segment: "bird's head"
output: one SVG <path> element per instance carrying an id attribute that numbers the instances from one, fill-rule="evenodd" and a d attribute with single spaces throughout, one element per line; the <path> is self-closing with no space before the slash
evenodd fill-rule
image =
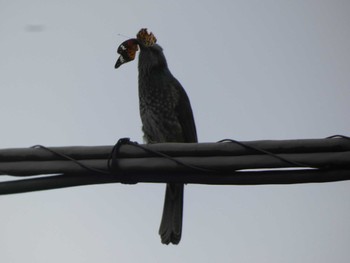
<path id="1" fill-rule="evenodd" d="M 141 49 L 146 48 L 152 47 L 152 46 L 156 44 L 157 40 L 153 33 L 151 31 L 149 34 L 146 28 L 142 28 L 137 34 L 137 39 L 139 43 Z"/>
<path id="2" fill-rule="evenodd" d="M 155 45 L 157 40 L 155 36 L 154 36 L 152 32 L 148 33 L 147 29 L 143 28 L 137 34 L 136 38 L 132 38 L 125 41 L 118 47 L 117 53 L 120 54 L 120 55 L 115 65 L 115 69 L 121 66 L 122 64 L 126 63 L 135 59 L 136 53 L 140 47 L 141 50 L 146 50 Z M 158 45 L 155 46 L 159 47 L 161 49 Z"/>

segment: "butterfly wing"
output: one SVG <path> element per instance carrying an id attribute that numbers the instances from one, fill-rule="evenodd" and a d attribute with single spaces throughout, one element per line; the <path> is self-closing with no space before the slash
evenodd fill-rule
<path id="1" fill-rule="evenodd" d="M 120 55 L 115 65 L 115 68 L 119 68 L 122 64 L 126 63 L 135 59 L 136 53 L 138 50 L 138 44 L 136 39 L 131 39 L 124 41 L 118 48 L 117 53 L 121 54 Z"/>

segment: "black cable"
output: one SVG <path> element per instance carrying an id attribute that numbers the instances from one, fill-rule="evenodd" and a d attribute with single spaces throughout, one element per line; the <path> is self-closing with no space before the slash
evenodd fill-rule
<path id="1" fill-rule="evenodd" d="M 107 162 L 108 171 L 98 169 L 83 164 L 77 160 L 65 154 L 63 154 L 48 148 L 42 145 L 35 145 L 30 148 L 38 148 L 43 149 L 52 153 L 64 159 L 69 160 L 75 163 L 88 171 L 90 171 L 106 175 L 109 174 L 121 174 L 121 170 L 118 167 L 118 154 L 120 151 L 120 147 L 125 144 L 132 145 L 156 156 L 162 157 L 172 161 L 184 167 L 197 171 L 209 173 L 218 172 L 222 171 L 215 169 L 210 169 L 204 168 L 189 164 L 183 162 L 174 157 L 168 155 L 164 153 L 147 148 L 135 142 L 130 141 L 130 138 L 120 138 L 113 148 L 110 154 L 109 158 Z M 271 152 L 255 147 L 246 144 L 236 140 L 232 139 L 224 139 L 217 142 L 219 143 L 228 142 L 237 144 L 248 149 L 254 150 L 254 151 L 268 155 L 286 163 L 293 165 L 293 167 L 305 167 L 318 169 L 327 168 L 325 167 L 318 167 L 312 166 L 307 164 L 286 159 Z M 334 138 L 338 137 L 350 140 L 350 137 L 342 135 L 334 135 L 326 138 Z M 128 183 L 126 179 L 124 183 Z"/>

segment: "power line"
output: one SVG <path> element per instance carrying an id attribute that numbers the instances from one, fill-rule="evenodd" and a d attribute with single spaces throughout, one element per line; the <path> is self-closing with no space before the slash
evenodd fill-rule
<path id="1" fill-rule="evenodd" d="M 338 135 L 323 139 L 277 140 L 251 141 L 244 142 L 228 139 L 215 143 L 184 143 L 140 144 L 125 138 L 118 141 L 117 145 L 111 146 L 47 147 L 38 145 L 30 148 L 0 149 L 0 174 L 18 177 L 24 177 L 20 180 L 12 180 L 0 182 L 0 194 L 7 194 L 52 189 L 82 185 L 109 183 L 126 183 L 131 184 L 140 182 L 157 183 L 174 182 L 202 184 L 232 184 L 243 185 L 266 184 L 283 184 L 338 181 L 350 179 L 350 138 Z M 42 175 L 39 179 L 36 175 Z"/>

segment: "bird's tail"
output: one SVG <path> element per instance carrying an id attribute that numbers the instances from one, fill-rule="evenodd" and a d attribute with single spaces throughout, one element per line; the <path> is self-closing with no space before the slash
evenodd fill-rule
<path id="1" fill-rule="evenodd" d="M 178 244 L 181 239 L 182 228 L 183 206 L 184 184 L 167 184 L 165 198 L 164 203 L 163 214 L 159 230 L 159 233 L 161 237 L 161 242 L 164 244 L 170 244 L 168 243 Z"/>

